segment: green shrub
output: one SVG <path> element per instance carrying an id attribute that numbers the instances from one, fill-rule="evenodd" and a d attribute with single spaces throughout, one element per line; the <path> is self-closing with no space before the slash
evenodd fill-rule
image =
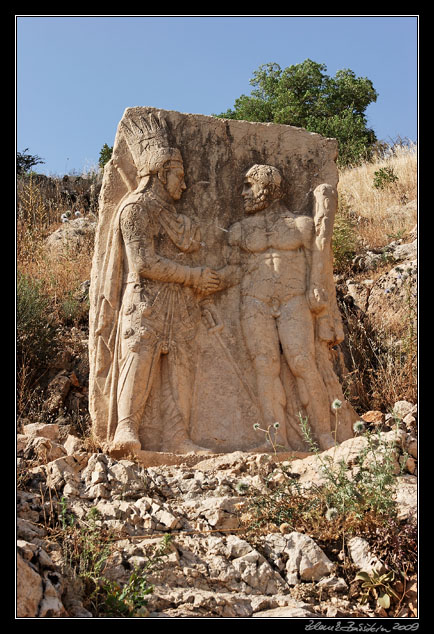
<path id="1" fill-rule="evenodd" d="M 147 597 L 153 590 L 153 586 L 149 584 L 146 575 L 159 565 L 161 559 L 169 553 L 171 546 L 171 536 L 167 533 L 147 560 L 143 569 L 134 568 L 125 584 L 121 584 L 107 578 L 104 574 L 108 559 L 115 549 L 116 534 L 101 527 L 101 514 L 95 506 L 90 509 L 85 520 L 80 520 L 68 511 L 67 501 L 63 496 L 59 502 L 58 515 L 58 525 L 55 529 L 54 536 L 62 550 L 62 568 L 64 573 L 81 582 L 84 606 L 96 617 L 105 618 L 122 618 L 145 617 L 149 615 L 147 608 Z"/>
<path id="2" fill-rule="evenodd" d="M 17 334 L 17 358 L 18 366 L 27 365 L 32 365 L 36 368 L 46 363 L 48 359 L 56 351 L 56 331 L 50 317 L 50 302 L 42 293 L 41 283 L 18 271 L 17 279 L 16 330 Z"/>
<path id="3" fill-rule="evenodd" d="M 374 172 L 373 187 L 377 189 L 383 189 L 393 183 L 398 181 L 398 177 L 394 172 L 393 168 L 389 167 L 384 167 Z"/>
<path id="4" fill-rule="evenodd" d="M 275 123 L 300 127 L 323 136 L 337 138 L 339 146 L 339 155 L 337 161 L 340 166 L 357 164 L 371 157 L 374 145 L 377 141 L 374 131 L 367 126 L 366 108 L 377 99 L 378 95 L 371 81 L 365 77 L 357 77 L 351 69 L 339 69 L 333 78 L 324 73 L 327 69 L 325 65 L 307 59 L 301 63 L 283 69 L 276 63 L 263 64 L 255 71 L 250 83 L 254 88 L 249 96 L 242 94 L 235 102 L 234 107 L 217 116 L 230 119 Z"/>
<path id="5" fill-rule="evenodd" d="M 332 242 L 333 261 L 335 272 L 341 272 L 350 264 L 356 253 L 357 247 L 357 235 L 356 226 L 345 203 L 340 198 L 337 212 L 335 218 Z"/>
<path id="6" fill-rule="evenodd" d="M 102 169 L 105 165 L 110 159 L 112 155 L 113 149 L 113 147 L 110 147 L 105 143 L 100 151 L 99 163 L 99 167 Z"/>
<path id="7" fill-rule="evenodd" d="M 396 516 L 396 505 L 395 496 L 397 483 L 395 469 L 395 451 L 393 445 L 380 434 L 366 429 L 364 422 L 360 421 L 354 424 L 354 431 L 362 435 L 366 442 L 357 459 L 355 472 L 351 472 L 343 459 L 336 463 L 332 455 L 323 455 L 313 440 L 307 420 L 300 415 L 300 423 L 302 434 L 319 461 L 319 469 L 324 478 L 324 484 L 319 487 L 315 487 L 318 497 L 323 499 L 327 509 L 334 509 L 339 516 L 352 515 L 361 519 L 365 513 L 370 512 L 385 518 Z"/>
<path id="8" fill-rule="evenodd" d="M 89 301 L 87 297 L 83 298 L 77 297 L 77 292 L 72 290 L 68 292 L 61 302 L 59 309 L 59 318 L 63 324 L 68 326 L 73 325 L 78 325 L 87 321 L 89 308 Z"/>

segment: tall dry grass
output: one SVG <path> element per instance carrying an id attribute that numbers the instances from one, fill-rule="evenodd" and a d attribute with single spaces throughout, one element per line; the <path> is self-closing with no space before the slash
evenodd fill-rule
<path id="1" fill-rule="evenodd" d="M 53 312 L 59 319 L 62 306 L 69 302 L 81 283 L 89 279 L 93 249 L 93 244 L 91 240 L 81 251 L 69 257 L 52 258 L 45 244 L 46 238 L 62 225 L 61 220 L 61 214 L 72 209 L 67 202 L 58 195 L 48 196 L 46 182 L 30 178 L 20 179 L 18 186 L 18 215 L 16 228 L 17 236 L 16 247 L 18 272 L 28 276 L 39 283 L 43 295 L 49 298 Z M 60 185 L 56 182 L 53 188 L 58 189 Z"/>
<path id="2" fill-rule="evenodd" d="M 338 190 L 341 206 L 357 224 L 357 232 L 366 245 L 375 248 L 383 247 L 394 239 L 407 236 L 414 227 L 417 221 L 417 145 L 413 143 L 396 143 L 382 156 L 359 166 L 340 170 Z M 384 182 L 382 187 L 374 187 L 376 173 L 385 169 L 390 170 L 397 179 L 393 182 Z"/>
<path id="3" fill-rule="evenodd" d="M 62 341 L 62 331 L 68 331 L 72 326 L 87 327 L 88 303 L 81 293 L 81 284 L 90 278 L 93 243 L 91 239 L 80 252 L 62 257 L 53 257 L 46 245 L 46 238 L 62 225 L 61 214 L 71 209 L 64 199 L 47 191 L 47 187 L 58 189 L 60 184 L 26 177 L 18 180 L 17 195 L 16 250 L 17 290 L 17 410 L 19 419 L 37 408 L 39 387 Z"/>
<path id="4" fill-rule="evenodd" d="M 413 143 L 398 142 L 386 149 L 381 156 L 359 166 L 340 170 L 339 193 L 339 206 L 335 226 L 334 243 L 335 271 L 341 272 L 357 281 L 367 277 L 367 271 L 354 272 L 351 262 L 355 254 L 366 249 L 381 249 L 396 239 L 411 240 L 410 234 L 417 223 L 417 146 Z M 403 298 L 402 310 L 396 323 L 385 314 L 376 315 L 375 324 L 349 309 L 342 301 L 341 311 L 347 330 L 346 344 L 350 358 L 349 368 L 352 372 L 345 378 L 353 404 L 360 413 L 370 408 L 390 411 L 395 401 L 406 400 L 417 402 L 417 362 L 416 303 L 410 295 L 407 299 Z M 369 277 L 376 279 L 389 270 L 392 265 L 386 257 L 383 264 L 374 270 L 369 270 Z"/>

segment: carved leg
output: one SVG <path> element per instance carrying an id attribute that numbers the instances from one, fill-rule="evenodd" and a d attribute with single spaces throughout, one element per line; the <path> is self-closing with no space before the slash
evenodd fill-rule
<path id="1" fill-rule="evenodd" d="M 274 444 L 279 445 L 278 449 L 288 449 L 288 441 L 286 431 L 286 418 L 285 413 L 286 397 L 280 377 L 280 352 L 278 334 L 275 320 L 271 315 L 267 306 L 253 298 L 247 297 L 243 299 L 241 318 L 241 323 L 246 346 L 253 364 L 255 371 L 257 383 L 258 396 L 265 430 L 277 422 L 281 425 L 274 435 Z M 269 450 L 271 448 L 264 446 L 261 448 Z"/>
<path id="2" fill-rule="evenodd" d="M 118 452 L 134 452 L 141 449 L 141 443 L 139 439 L 139 427 L 144 408 L 150 392 L 155 374 L 159 367 L 160 352 L 157 346 L 152 349 L 142 349 L 136 352 L 130 352 L 126 357 L 121 369 L 118 384 L 117 400 L 118 408 L 118 422 L 113 442 L 112 449 Z"/>
<path id="3" fill-rule="evenodd" d="M 281 315 L 278 321 L 279 334 L 283 351 L 289 367 L 296 380 L 300 400 L 308 415 L 309 421 L 316 436 L 321 450 L 327 449 L 334 446 L 335 442 L 331 432 L 331 413 L 328 393 L 316 365 L 313 319 L 304 295 L 294 297 L 281 308 Z"/>
<path id="4" fill-rule="evenodd" d="M 162 357 L 162 380 L 161 409 L 163 421 L 162 450 L 180 454 L 192 452 L 201 453 L 210 453 L 207 449 L 197 445 L 190 439 L 190 418 L 194 376 L 197 353 L 195 341 L 188 343 L 179 344 Z"/>

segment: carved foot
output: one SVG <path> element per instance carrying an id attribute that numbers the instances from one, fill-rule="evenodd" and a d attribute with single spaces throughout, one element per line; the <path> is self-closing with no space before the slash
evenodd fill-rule
<path id="1" fill-rule="evenodd" d="M 208 454 L 213 453 L 212 451 L 203 447 L 196 445 L 192 440 L 187 439 L 177 443 L 172 446 L 171 445 L 165 446 L 163 450 L 171 453 L 180 454 L 185 454 L 193 452 L 199 454 Z"/>
<path id="2" fill-rule="evenodd" d="M 337 445 L 334 438 L 331 433 L 327 432 L 325 433 L 320 435 L 319 438 L 319 446 L 322 451 L 328 450 L 329 449 Z"/>
<path id="3" fill-rule="evenodd" d="M 263 443 L 263 444 L 248 450 L 248 453 L 269 453 L 273 451 L 271 445 L 267 443 Z"/>
<path id="4" fill-rule="evenodd" d="M 135 430 L 134 424 L 129 421 L 125 421 L 118 426 L 113 442 L 110 449 L 110 454 L 118 456 L 123 456 L 129 454 L 133 454 L 141 449 L 141 443 Z"/>

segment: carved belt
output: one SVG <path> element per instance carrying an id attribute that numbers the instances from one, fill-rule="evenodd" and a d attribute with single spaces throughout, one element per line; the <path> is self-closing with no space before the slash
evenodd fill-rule
<path id="1" fill-rule="evenodd" d="M 135 283 L 140 283 L 140 277 L 138 273 L 136 272 L 130 272 L 126 277 L 125 275 L 123 282 L 124 284 Z"/>

